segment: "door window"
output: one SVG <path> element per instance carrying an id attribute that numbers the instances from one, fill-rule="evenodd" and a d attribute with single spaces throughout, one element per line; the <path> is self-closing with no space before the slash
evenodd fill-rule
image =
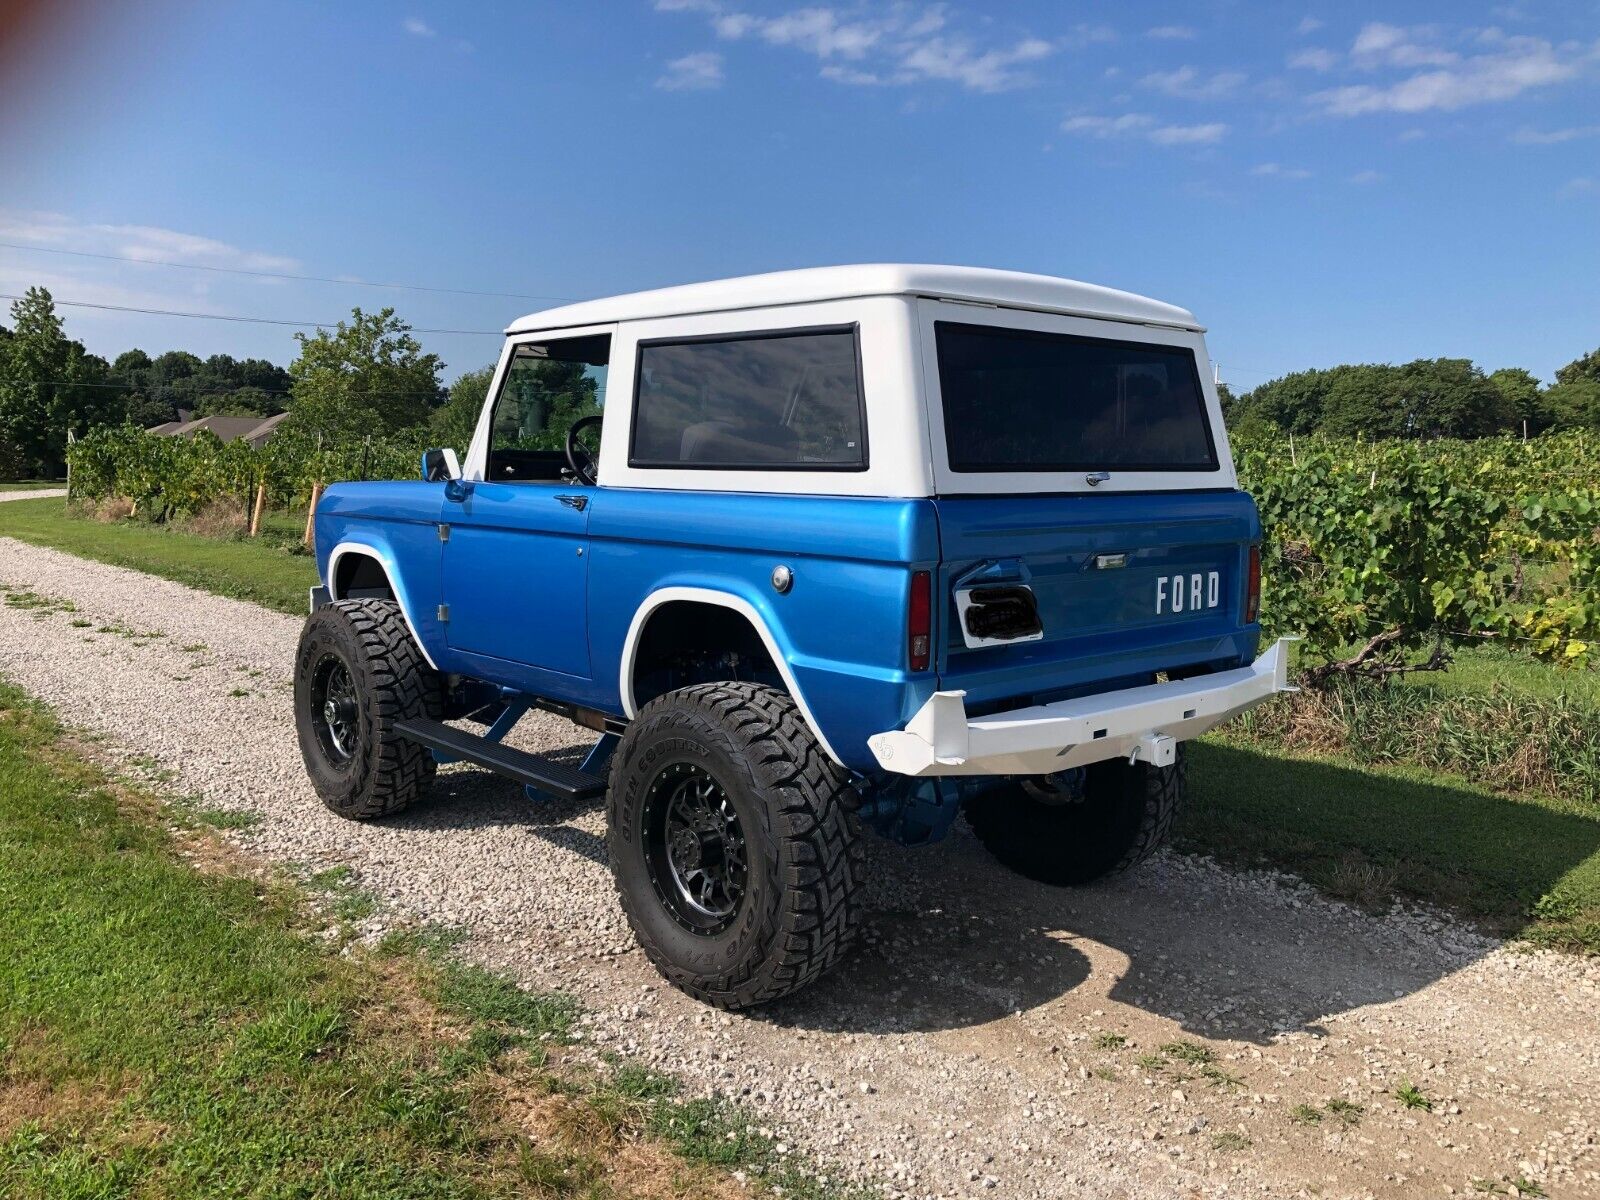
<path id="1" fill-rule="evenodd" d="M 505 482 L 561 482 L 567 462 L 565 450 L 568 431 L 576 421 L 603 413 L 611 338 L 609 334 L 517 344 L 497 397 L 491 421 L 487 479 Z"/>

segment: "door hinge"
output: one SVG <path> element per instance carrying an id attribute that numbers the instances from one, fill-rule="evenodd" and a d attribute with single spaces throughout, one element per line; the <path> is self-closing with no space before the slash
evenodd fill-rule
<path id="1" fill-rule="evenodd" d="M 438 534 L 440 542 L 448 542 L 450 538 L 451 526 L 445 522 L 438 525 Z"/>
<path id="2" fill-rule="evenodd" d="M 440 604 L 437 608 L 437 618 L 439 622 L 444 623 L 449 621 L 450 615 L 450 609 L 448 604 Z"/>

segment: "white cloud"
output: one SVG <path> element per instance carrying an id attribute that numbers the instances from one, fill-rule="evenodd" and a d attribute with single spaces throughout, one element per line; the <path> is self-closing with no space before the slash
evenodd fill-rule
<path id="1" fill-rule="evenodd" d="M 1600 182 L 1591 177 L 1578 177 L 1569 181 L 1560 188 L 1557 193 L 1558 198 L 1565 199 L 1572 199 L 1593 196 L 1600 196 Z"/>
<path id="2" fill-rule="evenodd" d="M 1197 37 L 1197 31 L 1191 27 L 1180 25 L 1162 25 L 1146 30 L 1146 37 L 1163 40 L 1191 40 Z"/>
<path id="3" fill-rule="evenodd" d="M 436 30 L 420 18 L 414 17 L 406 17 L 402 23 L 403 30 L 408 33 L 418 37 L 431 38 L 436 36 Z"/>
<path id="4" fill-rule="evenodd" d="M 1031 82 L 1023 68 L 1055 52 L 1053 43 L 1027 36 L 1004 45 L 982 44 L 969 35 L 949 30 L 950 18 L 945 4 L 896 4 L 875 15 L 823 5 L 804 6 L 774 15 L 753 13 L 716 0 L 654 0 L 657 11 L 699 13 L 707 18 L 715 35 L 726 41 L 753 41 L 810 55 L 821 62 L 820 72 L 825 78 L 852 85 L 904 85 L 928 81 L 951 82 L 972 91 L 997 92 Z M 1099 27 L 1079 25 L 1068 38 L 1081 43 L 1115 35 Z"/>
<path id="5" fill-rule="evenodd" d="M 1245 73 L 1235 71 L 1222 71 L 1206 76 L 1192 66 L 1183 66 L 1172 71 L 1147 74 L 1140 81 L 1141 85 L 1172 96 L 1189 99 L 1216 99 L 1234 92 L 1246 79 Z"/>
<path id="6" fill-rule="evenodd" d="M 1367 185 L 1382 181 L 1385 177 L 1381 172 L 1371 169 L 1366 169 L 1354 173 L 1348 177 L 1347 182 L 1358 185 Z"/>
<path id="7" fill-rule="evenodd" d="M 1251 169 L 1250 174 L 1254 176 L 1278 178 L 1297 181 L 1307 179 L 1312 176 L 1312 172 L 1306 169 L 1286 167 L 1275 162 L 1266 162 Z"/>
<path id="8" fill-rule="evenodd" d="M 686 55 L 668 62 L 664 73 L 656 80 L 655 86 L 664 90 L 706 90 L 720 87 L 724 79 L 722 54 L 710 51 L 703 51 Z"/>
<path id="9" fill-rule="evenodd" d="M 1218 122 L 1190 125 L 1166 125 L 1155 128 L 1149 134 L 1150 140 L 1160 145 L 1186 145 L 1211 144 L 1220 141 L 1226 134 L 1229 128 L 1226 124 Z"/>
<path id="10" fill-rule="evenodd" d="M 1313 16 L 1308 15 L 1299 22 L 1296 32 L 1302 36 L 1308 35 L 1323 27 L 1324 22 Z"/>
<path id="11" fill-rule="evenodd" d="M 1312 70 L 1318 72 L 1327 72 L 1339 64 L 1340 56 L 1335 52 L 1322 48 L 1311 48 L 1291 55 L 1287 60 L 1287 65 L 1292 68 Z"/>
<path id="12" fill-rule="evenodd" d="M 1086 115 L 1069 118 L 1060 125 L 1063 132 L 1100 139 L 1109 139 L 1129 136 L 1141 138 L 1164 146 L 1210 144 L 1220 140 L 1227 134 L 1228 126 L 1222 123 L 1210 123 L 1191 125 L 1160 124 L 1149 114 L 1128 113 L 1118 116 Z"/>
<path id="13" fill-rule="evenodd" d="M 1540 130 L 1525 128 L 1517 131 L 1510 139 L 1515 143 L 1525 145 L 1554 145 L 1596 136 L 1600 136 L 1600 125 L 1591 125 L 1547 130 Z"/>
<path id="14" fill-rule="evenodd" d="M 1474 104 L 1506 100 L 1531 89 L 1549 86 L 1576 76 L 1580 52 L 1568 47 L 1559 51 L 1543 38 L 1514 37 L 1498 39 L 1494 50 L 1455 61 L 1449 68 L 1421 72 L 1389 85 L 1350 85 L 1315 93 L 1310 99 L 1330 115 L 1354 116 L 1380 112 L 1419 113 L 1429 111 L 1452 111 Z M 1400 44 L 1391 40 L 1391 26 L 1368 38 L 1367 55 L 1399 66 L 1402 60 L 1394 56 Z M 1363 36 L 1375 27 L 1368 26 Z"/>
<path id="15" fill-rule="evenodd" d="M 1410 67 L 1453 64 L 1459 60 L 1459 54 L 1430 43 L 1437 37 L 1437 31 L 1428 27 L 1407 29 L 1381 22 L 1366 24 L 1358 33 L 1351 47 L 1351 59 L 1358 65 L 1368 69 L 1379 66 Z"/>
<path id="16" fill-rule="evenodd" d="M 88 223 L 62 214 L 0 209 L 0 240 L 28 243 L 46 247 L 129 258 L 144 262 L 176 262 L 194 266 L 213 266 L 255 271 L 295 273 L 301 265 L 293 258 L 245 249 L 209 237 L 147 225 Z"/>

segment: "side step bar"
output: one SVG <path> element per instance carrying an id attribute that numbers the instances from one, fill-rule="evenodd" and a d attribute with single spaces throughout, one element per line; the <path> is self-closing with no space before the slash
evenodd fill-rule
<path id="1" fill-rule="evenodd" d="M 565 799 L 587 799 L 602 795 L 607 788 L 605 779 L 573 767 L 558 763 L 433 720 L 419 718 L 398 722 L 395 727 L 397 733 L 434 751 L 476 764 L 537 790 Z"/>

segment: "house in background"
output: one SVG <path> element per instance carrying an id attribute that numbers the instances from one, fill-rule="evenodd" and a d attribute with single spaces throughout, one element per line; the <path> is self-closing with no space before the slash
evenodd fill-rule
<path id="1" fill-rule="evenodd" d="M 160 436 L 191 437 L 202 430 L 209 431 L 223 441 L 245 440 L 254 448 L 259 448 L 270 439 L 287 416 L 287 412 L 264 418 L 258 417 L 218 416 L 190 419 L 191 414 L 180 410 L 180 420 L 166 423 L 149 428 L 146 432 Z"/>

